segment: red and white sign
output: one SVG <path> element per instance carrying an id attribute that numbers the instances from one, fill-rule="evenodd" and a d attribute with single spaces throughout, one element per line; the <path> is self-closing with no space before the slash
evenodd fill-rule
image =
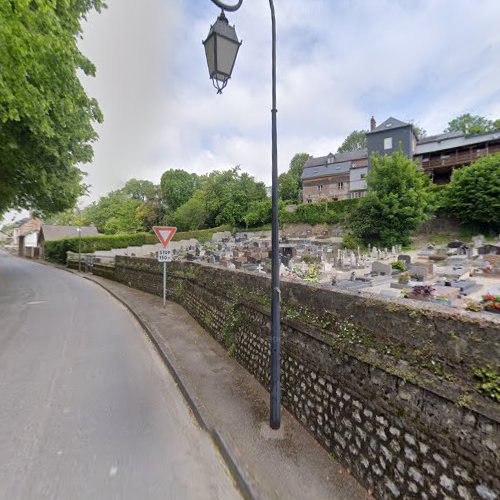
<path id="1" fill-rule="evenodd" d="M 154 231 L 164 248 L 166 248 L 172 238 L 177 230 L 177 228 L 175 227 L 159 226 L 153 226 Z"/>

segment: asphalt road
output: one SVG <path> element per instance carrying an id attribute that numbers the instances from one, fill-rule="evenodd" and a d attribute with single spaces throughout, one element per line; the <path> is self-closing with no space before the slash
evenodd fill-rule
<path id="1" fill-rule="evenodd" d="M 231 477 L 208 434 L 199 428 L 171 377 L 137 323 L 124 307 L 98 286 L 64 271 L 6 255 L 0 251 L 0 500 L 41 499 L 212 499 L 240 498 Z"/>

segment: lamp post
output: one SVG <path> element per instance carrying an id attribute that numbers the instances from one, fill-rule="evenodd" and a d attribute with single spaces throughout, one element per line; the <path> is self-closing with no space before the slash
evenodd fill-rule
<path id="1" fill-rule="evenodd" d="M 271 331 L 271 386 L 270 409 L 270 426 L 274 429 L 279 429 L 281 420 L 280 411 L 280 270 L 279 245 L 278 216 L 279 209 L 278 202 L 277 145 L 276 73 L 276 25 L 274 4 L 273 0 L 269 0 L 272 32 L 272 133 L 272 274 Z M 205 49 L 210 78 L 219 94 L 225 88 L 231 75 L 239 48 L 241 44 L 236 35 L 235 28 L 230 26 L 225 16 L 224 11 L 234 12 L 241 7 L 243 0 L 236 0 L 235 5 L 229 5 L 219 0 L 210 0 L 217 6 L 223 10 L 216 22 L 210 29 L 207 39 L 203 42 Z"/>
<path id="2" fill-rule="evenodd" d="M 77 227 L 78 237 L 78 269 L 80 273 L 81 271 L 81 227 L 79 226 Z"/>

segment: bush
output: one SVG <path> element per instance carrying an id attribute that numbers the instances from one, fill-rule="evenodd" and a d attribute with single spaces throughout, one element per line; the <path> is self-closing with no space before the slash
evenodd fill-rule
<path id="1" fill-rule="evenodd" d="M 106 235 L 87 237 L 79 237 L 65 238 L 57 240 L 50 240 L 45 242 L 45 258 L 50 261 L 65 264 L 66 262 L 66 253 L 69 251 L 78 252 L 80 247 L 82 253 L 91 253 L 97 251 L 107 251 L 116 248 L 125 248 L 131 246 L 141 246 L 147 244 L 153 244 L 158 242 L 156 236 L 148 233 L 136 233 L 134 234 Z"/>
<path id="2" fill-rule="evenodd" d="M 483 227 L 496 231 L 500 229 L 500 153 L 483 157 L 474 163 L 453 172 L 450 184 L 445 192 L 445 207 L 448 212 L 457 217 L 463 222 L 469 224 L 477 224 Z"/>
<path id="3" fill-rule="evenodd" d="M 283 211 L 280 214 L 281 223 L 297 223 L 318 224 L 323 223 L 330 224 L 334 224 L 345 221 L 347 217 L 353 209 L 359 203 L 359 199 L 354 199 L 350 200 L 334 201 L 325 203 L 309 204 L 303 204 L 299 205 L 296 211 L 292 213 Z"/>

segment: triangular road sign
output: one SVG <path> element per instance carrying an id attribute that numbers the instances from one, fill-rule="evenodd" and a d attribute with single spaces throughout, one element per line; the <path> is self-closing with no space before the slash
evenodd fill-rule
<path id="1" fill-rule="evenodd" d="M 177 230 L 177 228 L 175 227 L 159 226 L 153 226 L 153 229 L 158 238 L 163 246 L 164 247 L 166 248 L 172 238 Z"/>

